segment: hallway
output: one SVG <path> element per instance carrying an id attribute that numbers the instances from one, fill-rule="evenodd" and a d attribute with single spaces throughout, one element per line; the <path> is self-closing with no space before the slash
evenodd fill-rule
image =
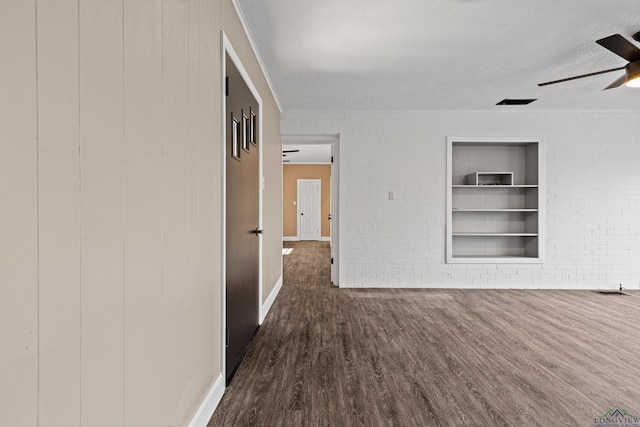
<path id="1" fill-rule="evenodd" d="M 605 296 L 586 291 L 387 289 L 338 289 L 329 284 L 329 247 L 327 242 L 284 242 L 293 251 L 284 257 L 284 285 L 208 426 L 474 426 L 593 425 L 593 419 L 611 408 L 624 408 L 633 414 L 640 412 L 640 392 L 635 381 L 640 377 L 640 363 L 637 357 L 640 340 L 636 326 L 640 321 L 638 293 L 627 296 Z"/>

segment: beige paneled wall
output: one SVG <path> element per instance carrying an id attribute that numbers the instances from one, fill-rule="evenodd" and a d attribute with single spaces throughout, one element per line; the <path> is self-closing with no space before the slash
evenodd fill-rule
<path id="1" fill-rule="evenodd" d="M 280 113 L 273 100 L 269 99 L 265 102 L 265 108 L 263 116 L 264 124 L 264 133 L 263 140 L 265 189 L 264 194 L 264 226 L 265 232 L 263 240 L 263 301 L 266 300 L 278 281 L 282 276 L 282 166 L 282 147 L 280 137 Z"/>
<path id="2" fill-rule="evenodd" d="M 165 129 L 173 124 L 165 122 L 163 97 L 163 56 L 165 49 L 163 42 L 163 2 L 126 1 L 124 7 L 124 71 L 124 136 L 123 195 L 126 211 L 124 217 L 124 290 L 126 326 L 123 339 L 125 348 L 124 359 L 126 374 L 124 389 L 126 400 L 124 415 L 129 425 L 140 425 L 146 422 L 157 423 L 169 415 L 163 410 L 157 411 L 154 400 L 163 400 L 161 392 L 166 378 L 154 376 L 154 372 L 167 365 L 164 352 L 167 335 L 162 296 L 164 289 L 175 285 L 162 277 L 164 270 L 174 271 L 180 266 L 166 263 L 162 256 L 162 234 L 165 228 L 163 222 L 163 162 L 162 153 L 165 143 L 180 144 L 180 139 L 165 140 Z M 197 142 L 191 139 L 189 146 Z M 186 287 L 191 288 L 191 284 L 185 283 Z"/>
<path id="3" fill-rule="evenodd" d="M 123 185 L 122 181 L 123 167 L 127 159 L 123 157 L 123 30 L 123 2 L 96 0 L 82 0 L 79 11 L 79 47 L 80 183 L 81 271 L 81 425 L 92 423 L 100 427 L 124 424 L 124 405 L 121 396 L 124 386 L 124 329 L 124 272 Z"/>
<path id="4" fill-rule="evenodd" d="M 264 289 L 265 299 L 281 275 L 281 185 L 279 112 L 229 0 L 61 0 L 55 1 L 0 1 L 0 307 L 1 350 L 0 355 L 0 426 L 185 426 L 221 371 L 221 211 L 220 30 L 226 31 L 263 98 L 265 200 Z"/>
<path id="5" fill-rule="evenodd" d="M 38 197 L 37 182 L 38 178 L 37 159 L 37 107 L 35 37 L 35 1 L 0 1 L 0 106 L 0 340 L 0 426 L 32 426 L 37 422 L 38 304 L 38 224 L 37 215 Z"/>
<path id="6" fill-rule="evenodd" d="M 40 425 L 78 425 L 80 418 L 80 378 L 81 362 L 80 339 L 80 274 L 80 181 L 78 85 L 79 74 L 78 59 L 78 13 L 76 1 L 65 0 L 38 4 L 38 35 L 37 46 L 38 76 L 37 85 L 38 89 L 39 227 L 39 354 L 39 409 Z"/>

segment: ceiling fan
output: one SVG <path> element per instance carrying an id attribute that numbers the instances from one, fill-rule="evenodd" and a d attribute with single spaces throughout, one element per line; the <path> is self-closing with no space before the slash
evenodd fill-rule
<path id="1" fill-rule="evenodd" d="M 282 153 L 283 153 L 282 156 L 285 157 L 288 155 L 285 153 L 292 153 L 301 151 L 298 149 L 292 149 L 294 150 L 283 150 Z M 290 162 L 290 160 L 283 159 L 283 162 Z"/>
<path id="2" fill-rule="evenodd" d="M 618 87 L 625 83 L 630 87 L 640 87 L 640 49 L 619 34 L 615 34 L 595 42 L 630 62 L 626 66 L 595 72 L 556 80 L 538 84 L 538 86 L 544 86 L 597 75 L 621 70 L 625 70 L 625 74 L 620 77 L 604 89 L 605 90 Z M 640 31 L 632 36 L 634 40 L 640 41 Z"/>

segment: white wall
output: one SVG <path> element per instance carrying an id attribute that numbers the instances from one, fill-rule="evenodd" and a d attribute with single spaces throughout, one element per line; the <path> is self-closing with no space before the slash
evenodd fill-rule
<path id="1" fill-rule="evenodd" d="M 569 288 L 611 288 L 621 282 L 626 288 L 640 289 L 640 112 L 351 112 L 289 112 L 282 115 L 282 134 L 309 134 L 340 133 L 340 285 L 347 287 L 376 287 Z M 545 263 L 541 265 L 511 265 L 503 264 L 449 265 L 445 262 L 446 140 L 446 136 L 540 136 L 546 138 L 546 224 Z M 388 190 L 395 190 L 396 201 L 388 201 Z"/>

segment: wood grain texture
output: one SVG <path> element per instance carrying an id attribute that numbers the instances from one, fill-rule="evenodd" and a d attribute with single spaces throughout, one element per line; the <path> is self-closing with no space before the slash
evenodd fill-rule
<path id="1" fill-rule="evenodd" d="M 593 425 L 593 418 L 612 408 L 625 408 L 633 414 L 640 413 L 640 390 L 636 384 L 640 374 L 640 336 L 636 325 L 640 322 L 640 294 L 630 292 L 628 296 L 601 295 L 588 291 L 510 290 L 336 289 L 329 282 L 329 244 L 322 242 L 285 242 L 294 251 L 284 257 L 284 285 L 267 318 L 254 339 L 234 379 L 208 426 L 577 426 Z"/>

